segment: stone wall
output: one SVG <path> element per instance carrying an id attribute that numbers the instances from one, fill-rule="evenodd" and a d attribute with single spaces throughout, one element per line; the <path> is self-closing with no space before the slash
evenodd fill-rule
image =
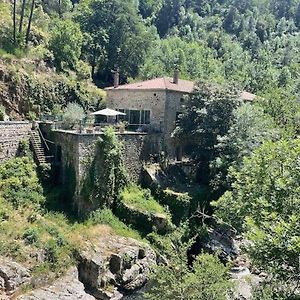
<path id="1" fill-rule="evenodd" d="M 14 157 L 18 154 L 20 141 L 29 139 L 32 126 L 33 125 L 29 122 L 16 121 L 4 122 L 0 121 L 0 163 L 4 161 Z"/>
<path id="2" fill-rule="evenodd" d="M 107 90 L 107 107 L 114 109 L 144 110 L 150 110 L 150 119 L 152 127 L 158 130 L 163 130 L 164 122 L 165 109 L 166 95 L 166 91 L 158 90 L 159 91 L 152 90 L 148 91 L 130 90 Z"/>
<path id="3" fill-rule="evenodd" d="M 185 99 L 185 93 L 174 91 L 168 91 L 165 106 L 165 119 L 164 142 L 166 146 L 166 151 L 169 157 L 171 158 L 175 158 L 176 156 L 176 150 L 177 146 L 176 141 L 173 137 L 172 139 L 172 134 L 176 126 L 176 121 L 177 113 L 179 113 L 183 112 L 183 107 Z"/>
<path id="4" fill-rule="evenodd" d="M 164 150 L 169 157 L 170 158 L 176 158 L 176 143 L 171 136 L 176 124 L 176 116 L 178 112 L 182 112 L 185 97 L 185 93 L 176 91 L 162 90 L 107 90 L 107 104 L 108 108 L 119 109 L 146 110 L 150 110 L 151 114 L 151 127 L 159 129 L 163 132 L 163 138 L 162 142 L 164 146 Z"/>
<path id="5" fill-rule="evenodd" d="M 81 188 L 86 169 L 86 162 L 89 157 L 94 154 L 96 141 L 101 137 L 102 133 L 88 134 L 82 134 L 60 130 L 56 130 L 51 133 L 49 137 L 56 145 L 56 150 L 59 150 L 61 159 L 60 163 L 61 167 L 61 181 L 68 192 L 67 195 L 74 204 L 78 211 L 84 210 L 83 199 L 81 199 Z M 161 138 L 158 134 L 132 133 L 119 134 L 119 138 L 124 144 L 124 155 L 125 165 L 129 175 L 131 182 L 139 182 L 143 166 L 145 162 L 150 160 L 153 155 L 158 155 L 160 151 L 160 146 Z M 86 206 L 84 209 L 88 209 Z"/>

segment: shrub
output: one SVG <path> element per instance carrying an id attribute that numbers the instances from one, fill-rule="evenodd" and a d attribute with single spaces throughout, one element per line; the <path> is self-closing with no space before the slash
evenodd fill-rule
<path id="1" fill-rule="evenodd" d="M 23 238 L 26 244 L 33 244 L 38 242 L 39 240 L 39 233 L 37 229 L 35 228 L 27 228 L 24 233 L 23 236 Z"/>
<path id="2" fill-rule="evenodd" d="M 62 117 L 63 119 L 63 124 L 65 129 L 73 129 L 77 123 L 77 126 L 79 123 L 85 116 L 84 110 L 79 104 L 75 103 L 69 103 L 65 109 Z"/>
<path id="3" fill-rule="evenodd" d="M 162 203 L 168 206 L 173 217 L 173 222 L 174 220 L 175 224 L 179 224 L 181 220 L 182 220 L 188 216 L 190 208 L 190 204 L 191 198 L 188 194 L 189 193 L 180 193 L 173 191 L 169 189 L 167 189 L 162 192 L 161 199 L 161 203 Z"/>
<path id="4" fill-rule="evenodd" d="M 16 158 L 8 161 L 1 165 L 0 166 L 0 192 L 4 199 L 12 203 L 16 209 L 19 205 L 38 205 L 44 202 L 43 191 L 38 179 L 34 164 L 32 160 L 27 157 L 20 158 Z"/>
<path id="5" fill-rule="evenodd" d="M 168 264 L 164 265 L 160 265 L 155 268 L 150 275 L 150 280 L 147 291 L 144 295 L 145 299 L 160 299 L 171 300 L 175 299 L 220 300 L 224 300 L 228 299 L 229 294 L 233 286 L 233 283 L 229 281 L 227 273 L 229 269 L 223 265 L 216 256 L 208 254 L 200 254 L 194 261 L 192 268 L 189 267 L 186 254 L 190 246 L 173 238 L 169 246 L 166 254 L 170 259 Z"/>
<path id="6" fill-rule="evenodd" d="M 86 63 L 80 60 L 77 64 L 76 67 L 76 71 L 78 80 L 83 80 L 92 78 L 91 77 L 91 67 Z"/>
<path id="7" fill-rule="evenodd" d="M 36 120 L 37 118 L 37 116 L 35 112 L 31 111 L 29 111 L 26 116 L 27 120 L 32 121 Z"/>
<path id="8" fill-rule="evenodd" d="M 58 261 L 59 256 L 58 251 L 58 247 L 56 241 L 53 239 L 49 239 L 44 248 L 46 261 L 52 264 L 56 264 Z"/>
<path id="9" fill-rule="evenodd" d="M 31 154 L 29 142 L 28 140 L 21 140 L 19 143 L 19 147 L 18 152 L 19 156 L 28 156 L 28 158 Z"/>
<path id="10" fill-rule="evenodd" d="M 166 213 L 165 209 L 153 198 L 149 189 L 143 189 L 135 185 L 131 185 L 127 187 L 126 187 L 121 194 L 121 201 L 130 206 L 131 206 L 136 209 L 144 212 L 155 213 Z"/>

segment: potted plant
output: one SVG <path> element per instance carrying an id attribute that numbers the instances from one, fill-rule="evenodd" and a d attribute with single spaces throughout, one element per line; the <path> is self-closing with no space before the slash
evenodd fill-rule
<path id="1" fill-rule="evenodd" d="M 120 122 L 119 127 L 119 131 L 122 135 L 124 133 L 127 125 L 127 122 Z"/>

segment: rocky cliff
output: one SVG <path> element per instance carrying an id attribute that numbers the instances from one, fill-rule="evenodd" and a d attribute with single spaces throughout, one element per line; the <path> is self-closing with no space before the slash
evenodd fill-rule
<path id="1" fill-rule="evenodd" d="M 115 300 L 122 299 L 126 295 L 131 295 L 145 285 L 148 279 L 150 268 L 156 265 L 156 257 L 155 253 L 147 244 L 139 242 L 133 239 L 110 235 L 102 236 L 93 244 L 88 242 L 85 249 L 80 255 L 78 266 L 73 267 L 61 278 L 55 281 L 51 285 L 41 286 L 35 289 L 32 281 L 31 270 L 7 258 L 0 258 L 0 299 L 39 300 L 45 299 L 59 300 L 63 299 L 68 300 L 78 299 L 87 300 L 93 299 L 108 300 Z M 29 293 L 23 294 L 26 287 L 33 288 Z"/>

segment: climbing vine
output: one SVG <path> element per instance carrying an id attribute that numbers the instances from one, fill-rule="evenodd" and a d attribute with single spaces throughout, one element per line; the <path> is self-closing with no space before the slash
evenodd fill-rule
<path id="1" fill-rule="evenodd" d="M 87 200 L 92 202 L 94 207 L 111 207 L 118 196 L 128 182 L 127 173 L 124 165 L 123 156 L 123 144 L 118 139 L 113 129 L 113 128 L 108 127 L 104 132 L 103 136 L 96 143 L 95 154 L 92 160 L 87 163 L 86 176 L 82 188 L 82 196 Z"/>

